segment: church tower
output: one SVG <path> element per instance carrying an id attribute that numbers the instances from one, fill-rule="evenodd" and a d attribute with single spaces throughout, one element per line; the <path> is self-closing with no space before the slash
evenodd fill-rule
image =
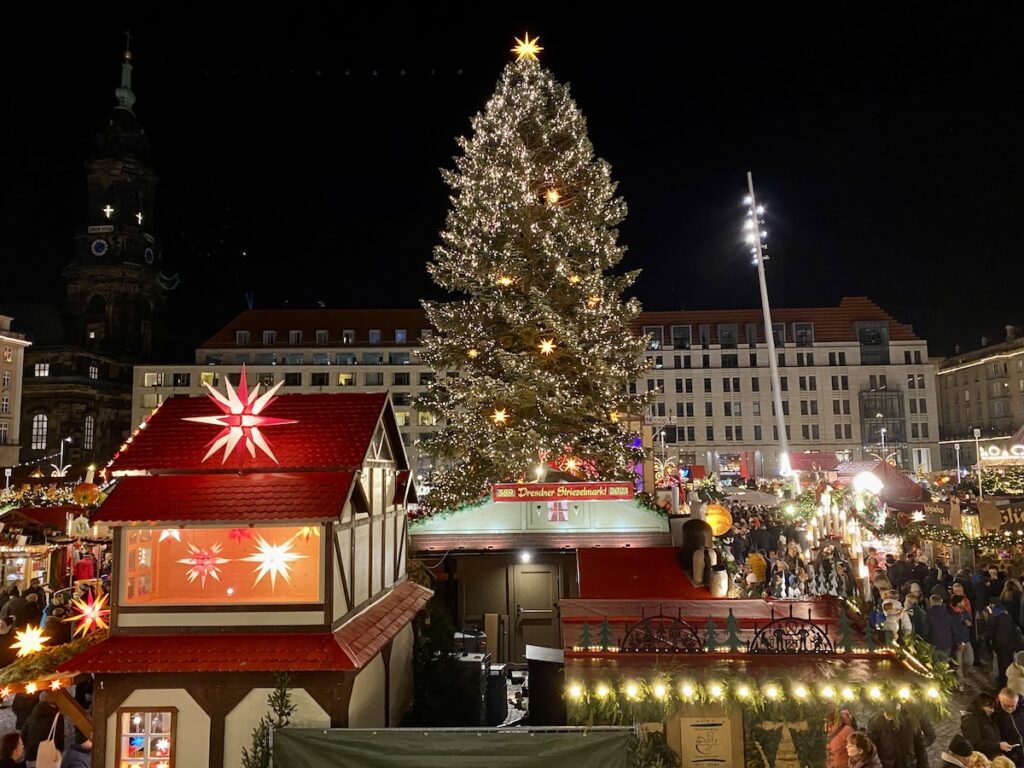
<path id="1" fill-rule="evenodd" d="M 84 221 L 76 230 L 73 259 L 64 271 L 66 286 L 66 342 L 130 362 L 152 357 L 154 340 L 160 338 L 160 321 L 164 301 L 160 277 L 161 248 L 154 235 L 156 175 L 149 165 L 149 139 L 133 110 L 136 98 L 132 88 L 132 51 L 125 50 L 119 87 L 114 91 L 118 102 L 98 132 L 95 149 L 87 165 L 88 204 Z"/>

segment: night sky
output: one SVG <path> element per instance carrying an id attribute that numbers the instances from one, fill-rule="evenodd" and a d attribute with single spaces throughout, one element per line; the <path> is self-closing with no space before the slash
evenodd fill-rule
<path id="1" fill-rule="evenodd" d="M 977 346 L 983 334 L 999 338 L 1005 323 L 1024 323 L 1021 294 L 1024 207 L 1024 51 L 1020 13 L 1012 2 L 863 4 L 859 3 L 718 5 L 711 15 L 698 5 L 623 3 L 625 10 L 595 11 L 597 4 L 511 5 L 484 13 L 456 5 L 374 3 L 374 16 L 340 4 L 256 11 L 253 3 L 230 11 L 176 4 L 163 10 L 93 4 L 7 27 L 1 224 L 6 278 L 0 286 L 0 307 L 60 299 L 59 270 L 71 255 L 73 229 L 84 217 L 84 163 L 97 126 L 113 106 L 126 27 L 133 34 L 135 110 L 151 138 L 160 183 L 157 226 L 167 270 L 182 277 L 169 305 L 181 350 L 191 348 L 242 309 L 250 290 L 258 307 L 403 307 L 439 293 L 424 270 L 445 218 L 448 194 L 437 169 L 452 166 L 455 141 L 490 96 L 514 38 L 527 30 L 541 36 L 542 62 L 570 87 L 586 117 L 597 154 L 610 162 L 630 211 L 620 235 L 629 250 L 623 266 L 644 270 L 634 289 L 647 309 L 757 307 L 757 275 L 739 236 L 747 169 L 768 209 L 770 293 L 776 306 L 831 305 L 844 295 L 868 295 L 927 338 L 933 355 Z"/>

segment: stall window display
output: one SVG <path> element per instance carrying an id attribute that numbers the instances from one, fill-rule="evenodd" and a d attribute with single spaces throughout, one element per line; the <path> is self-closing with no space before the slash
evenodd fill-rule
<path id="1" fill-rule="evenodd" d="M 118 710 L 117 717 L 118 736 L 117 741 L 119 768 L 173 768 L 175 752 L 176 708 L 123 708 Z"/>
<path id="2" fill-rule="evenodd" d="M 321 534 L 319 526 L 307 527 L 215 528 L 134 528 L 123 532 L 126 556 L 124 565 L 123 600 L 124 605 L 154 605 L 315 603 L 321 601 Z"/>

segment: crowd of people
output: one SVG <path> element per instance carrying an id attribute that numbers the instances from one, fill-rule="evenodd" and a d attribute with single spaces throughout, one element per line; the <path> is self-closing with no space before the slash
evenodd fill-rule
<path id="1" fill-rule="evenodd" d="M 37 693 L 18 692 L 10 699 L 9 705 L 14 718 L 14 729 L 0 737 L 0 768 L 35 768 L 38 759 L 48 766 L 54 763 L 49 759 L 60 755 L 60 768 L 88 768 L 91 764 L 92 741 L 77 728 L 73 728 L 73 738 L 67 738 L 68 727 L 57 705 L 56 694 L 43 690 Z M 52 593 L 36 579 L 32 579 L 26 588 L 12 583 L 0 596 L 3 606 L 0 610 L 0 663 L 4 667 L 15 660 L 17 652 L 12 648 L 17 632 L 30 625 L 43 627 L 45 635 L 55 644 L 70 641 L 72 632 L 70 603 L 75 596 L 84 596 L 85 591 L 97 588 L 92 581 L 78 582 L 74 588 Z M 74 696 L 79 705 L 88 712 L 91 707 L 92 689 L 90 680 L 74 685 Z"/>

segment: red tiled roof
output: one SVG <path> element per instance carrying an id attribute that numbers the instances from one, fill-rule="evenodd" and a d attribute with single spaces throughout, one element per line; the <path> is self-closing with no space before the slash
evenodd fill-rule
<path id="1" fill-rule="evenodd" d="M 299 473 L 195 474 L 189 475 L 131 476 L 122 478 L 93 518 L 97 521 L 117 523 L 134 522 L 237 521 L 327 519 L 340 515 L 354 476 L 352 471 L 339 472 Z"/>
<path id="2" fill-rule="evenodd" d="M 139 673 L 290 672 L 341 671 L 362 668 L 407 624 L 430 598 L 431 591 L 409 582 L 403 582 L 387 595 L 333 633 L 319 632 L 314 633 L 115 635 L 60 665 L 58 671 L 65 674 L 82 672 L 116 674 Z M 357 624 L 359 636 L 350 628 Z"/>
<path id="3" fill-rule="evenodd" d="M 829 342 L 857 342 L 853 324 L 858 321 L 883 321 L 888 323 L 890 341 L 913 341 L 920 340 L 909 325 L 901 324 L 867 297 L 846 297 L 841 300 L 838 307 L 810 308 L 771 308 L 773 322 L 786 324 L 786 344 L 793 345 L 791 322 L 810 322 L 814 324 L 814 339 L 816 343 Z M 758 343 L 765 343 L 762 309 L 748 309 L 673 311 L 645 311 L 631 325 L 638 335 L 644 326 L 665 326 L 665 343 L 670 344 L 669 326 L 674 325 L 694 325 L 692 346 L 698 346 L 696 325 L 710 324 L 710 343 L 718 344 L 718 323 L 734 323 L 738 325 L 738 342 L 746 343 L 745 324 L 753 323 L 757 330 Z"/>
<path id="4" fill-rule="evenodd" d="M 220 453 L 203 462 L 208 445 L 222 431 L 220 426 L 183 421 L 188 417 L 221 415 L 220 410 L 207 398 L 172 398 L 164 403 L 113 464 L 112 472 L 144 470 L 156 473 L 163 471 L 277 471 L 357 468 L 361 465 L 386 401 L 387 394 L 339 393 L 282 395 L 263 411 L 264 416 L 294 420 L 298 423 L 265 427 L 262 431 L 277 458 L 278 464 L 258 448 L 254 458 L 246 452 L 232 453 L 223 465 Z"/>
<path id="5" fill-rule="evenodd" d="M 389 594 L 347 622 L 334 633 L 335 641 L 361 669 L 419 612 L 432 596 L 431 590 L 409 581 L 405 581 L 392 590 Z"/>
<path id="6" fill-rule="evenodd" d="M 798 471 L 814 471 L 825 472 L 835 470 L 838 464 L 838 460 L 834 453 L 818 452 L 802 453 L 794 453 L 789 456 L 790 464 L 792 469 Z"/>
<path id="7" fill-rule="evenodd" d="M 84 508 L 72 505 L 62 505 L 47 507 L 19 507 L 11 510 L 2 516 L 0 516 L 0 520 L 8 518 L 12 515 L 20 515 L 27 523 L 34 523 L 44 528 L 65 531 L 67 527 L 67 520 L 66 515 L 70 512 L 74 518 L 87 512 Z"/>
<path id="8" fill-rule="evenodd" d="M 355 339 L 348 346 L 367 346 L 370 329 L 380 330 L 380 341 L 371 346 L 405 346 L 418 344 L 422 330 L 430 328 L 424 311 L 418 308 L 408 309 L 284 309 L 250 310 L 241 313 L 201 345 L 200 349 L 236 347 L 236 331 L 249 331 L 249 343 L 242 346 L 248 348 L 262 346 L 263 332 L 268 330 L 276 332 L 275 343 L 267 346 L 276 350 L 288 346 L 299 348 L 316 347 L 316 330 L 328 331 L 328 346 L 342 345 L 342 331 L 350 330 L 355 332 Z M 302 344 L 289 345 L 289 333 L 292 329 L 302 331 Z M 407 342 L 395 344 L 395 329 L 406 330 Z"/>

